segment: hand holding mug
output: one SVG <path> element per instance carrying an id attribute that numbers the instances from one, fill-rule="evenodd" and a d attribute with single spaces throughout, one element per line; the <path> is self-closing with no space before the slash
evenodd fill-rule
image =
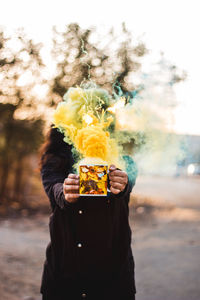
<path id="1" fill-rule="evenodd" d="M 67 178 L 65 178 L 63 185 L 63 191 L 65 198 L 65 200 L 69 202 L 69 203 L 73 203 L 77 201 L 79 197 L 79 175 L 73 174 L 69 174 Z"/>
<path id="2" fill-rule="evenodd" d="M 111 165 L 109 169 L 110 188 L 110 191 L 114 194 L 118 194 L 124 190 L 128 182 L 128 176 L 126 172 L 121 170 L 117 169 L 115 165 Z"/>

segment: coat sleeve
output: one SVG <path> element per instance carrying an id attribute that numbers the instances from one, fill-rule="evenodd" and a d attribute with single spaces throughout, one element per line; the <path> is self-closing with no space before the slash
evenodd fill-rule
<path id="1" fill-rule="evenodd" d="M 66 209 L 72 203 L 67 202 L 65 199 L 63 191 L 63 184 L 64 180 L 68 175 L 70 172 L 70 170 L 66 171 L 66 173 L 62 171 L 57 170 L 57 168 L 55 172 L 55 165 L 57 162 L 56 158 L 53 158 L 43 166 L 41 170 L 41 177 L 44 188 L 45 191 L 49 199 L 51 204 L 52 209 L 53 211 L 57 205 L 60 209 Z"/>

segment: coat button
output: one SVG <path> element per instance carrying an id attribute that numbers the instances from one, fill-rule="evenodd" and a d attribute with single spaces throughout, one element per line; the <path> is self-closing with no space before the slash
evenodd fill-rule
<path id="1" fill-rule="evenodd" d="M 82 298 L 86 298 L 86 294 L 84 293 L 82 293 Z"/>
<path id="2" fill-rule="evenodd" d="M 83 214 L 83 211 L 81 210 L 79 210 L 79 214 Z"/>
<path id="3" fill-rule="evenodd" d="M 83 246 L 81 245 L 83 244 L 79 243 L 76 245 L 80 248 Z"/>

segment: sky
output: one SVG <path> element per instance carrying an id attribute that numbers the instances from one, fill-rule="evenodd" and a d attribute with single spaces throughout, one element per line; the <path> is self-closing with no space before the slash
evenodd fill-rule
<path id="1" fill-rule="evenodd" d="M 200 61 L 199 57 L 200 53 L 199 29 L 200 23 L 198 4 L 199 0 L 124 0 L 120 3 L 119 1 L 109 0 L 94 1 L 90 0 L 79 1 L 75 0 L 71 1 L 55 0 L 3 0 L 0 5 L 2 13 L 1 14 L 0 25 L 2 25 L 12 32 L 14 28 L 24 27 L 26 32 L 37 41 L 43 42 L 46 46 L 50 45 L 51 35 L 51 30 L 53 25 L 62 27 L 72 22 L 78 22 L 82 28 L 86 28 L 90 26 L 95 26 L 98 30 L 112 27 L 117 28 L 125 21 L 127 28 L 132 32 L 133 37 L 137 37 L 142 40 L 150 51 L 148 56 L 149 62 L 159 61 L 160 53 L 163 52 L 166 59 L 176 65 L 178 68 L 186 71 L 188 75 L 186 81 L 176 85 L 175 91 L 177 100 L 179 104 L 175 111 L 175 132 L 182 133 L 200 135 L 200 100 L 199 81 Z"/>

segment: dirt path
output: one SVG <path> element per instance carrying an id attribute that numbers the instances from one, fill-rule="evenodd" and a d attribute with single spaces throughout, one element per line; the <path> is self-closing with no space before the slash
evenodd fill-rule
<path id="1" fill-rule="evenodd" d="M 139 178 L 139 179 L 133 192 L 138 194 L 141 201 L 137 203 L 137 208 L 130 207 L 130 223 L 133 230 L 133 249 L 136 265 L 137 300 L 200 300 L 200 262 L 199 258 L 200 250 L 200 179 L 162 178 Z M 46 246 L 49 240 L 48 225 L 48 217 L 39 215 L 32 218 L 26 218 L 11 220 L 0 220 L 0 300 L 40 300 L 39 289 L 45 253 Z"/>
<path id="2" fill-rule="evenodd" d="M 0 226 L 0 300 L 28 300 L 39 299 L 39 288 L 45 253 L 45 249 L 49 239 L 48 226 L 48 217 L 38 216 L 30 219 L 24 218 L 16 220 L 9 220 L 1 221 Z"/>
<path id="3" fill-rule="evenodd" d="M 200 192 L 200 178 L 189 179 L 185 178 L 139 178 L 134 193 L 145 196 L 150 195 L 155 206 L 150 208 L 143 206 L 137 208 L 138 212 L 135 217 L 131 211 L 131 225 L 134 230 L 133 235 L 133 248 L 136 264 L 136 272 L 137 300 L 200 300 Z"/>

